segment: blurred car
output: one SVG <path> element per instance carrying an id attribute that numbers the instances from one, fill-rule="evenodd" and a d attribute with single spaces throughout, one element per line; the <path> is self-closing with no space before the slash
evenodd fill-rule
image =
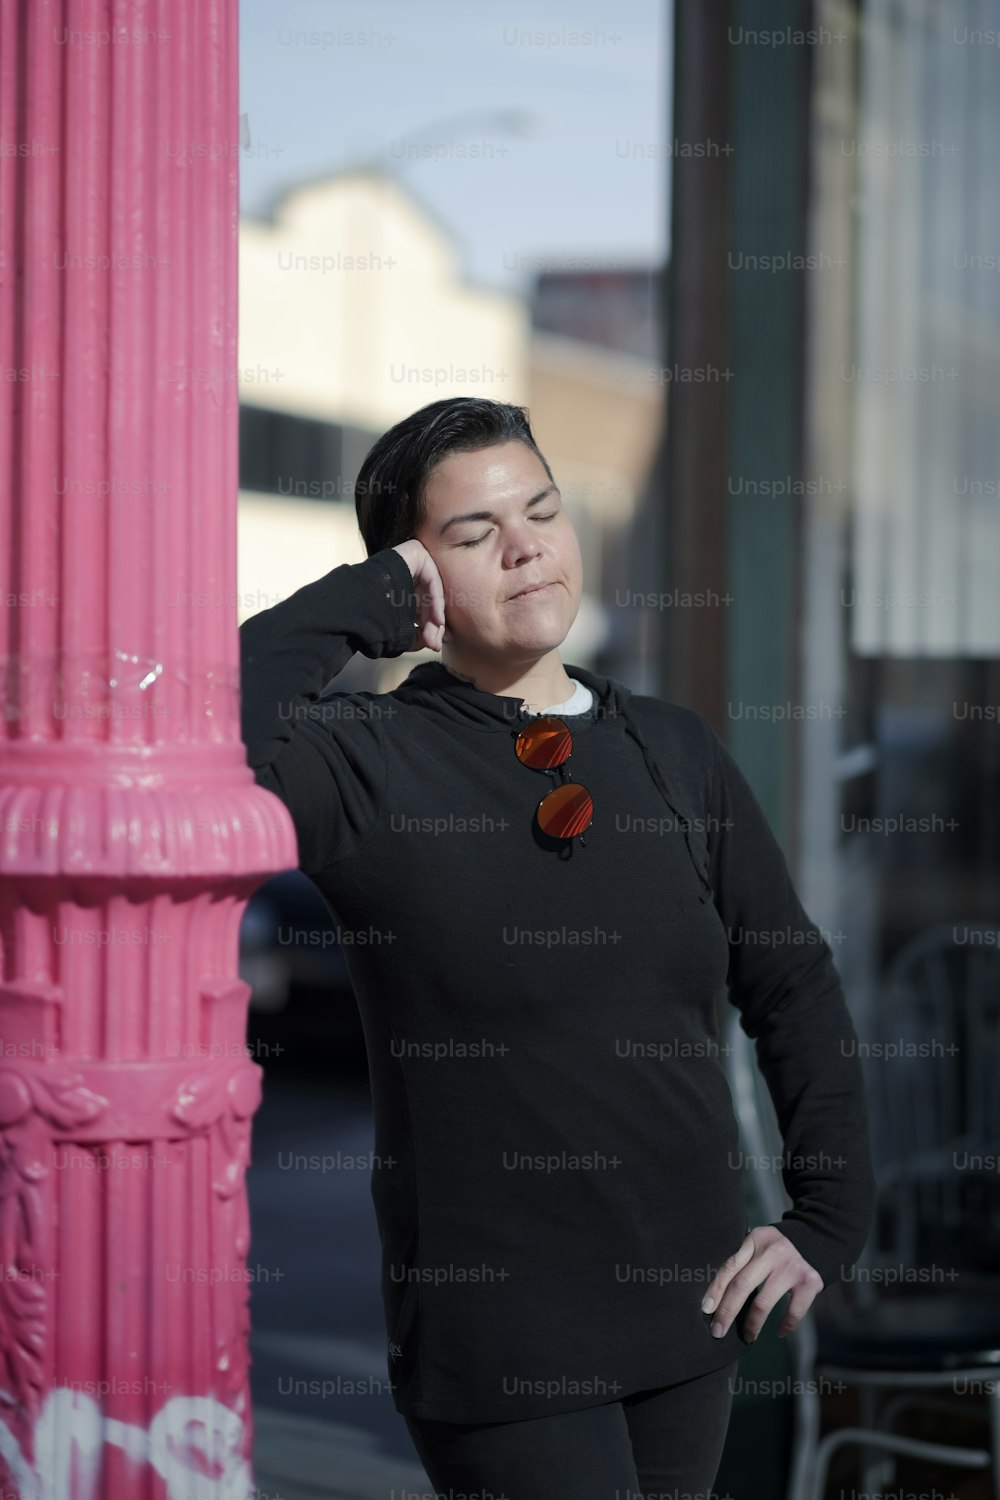
<path id="1" fill-rule="evenodd" d="M 323 1062 L 354 1071 L 366 1069 L 364 1036 L 343 953 L 332 917 L 313 881 L 296 869 L 279 873 L 262 884 L 249 899 L 240 924 L 239 974 L 251 987 L 248 1022 L 248 1042 L 257 1061 L 309 1065 L 320 1048 Z"/>

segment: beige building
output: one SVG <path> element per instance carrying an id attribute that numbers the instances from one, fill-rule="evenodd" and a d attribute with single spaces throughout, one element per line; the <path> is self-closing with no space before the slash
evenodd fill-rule
<path id="1" fill-rule="evenodd" d="M 426 400 L 461 391 L 520 403 L 527 397 L 528 314 L 520 299 L 465 283 L 453 237 L 389 174 L 368 171 L 329 177 L 287 191 L 268 220 L 244 219 L 240 229 L 240 399 L 278 409 L 382 431 Z"/>

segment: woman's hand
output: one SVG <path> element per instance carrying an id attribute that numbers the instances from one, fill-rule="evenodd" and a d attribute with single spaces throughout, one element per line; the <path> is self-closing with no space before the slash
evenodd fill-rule
<path id="1" fill-rule="evenodd" d="M 424 647 L 436 651 L 441 650 L 445 629 L 444 592 L 441 578 L 434 560 L 421 542 L 412 537 L 394 548 L 403 558 L 409 567 L 416 588 L 418 604 L 418 629 L 408 650 L 415 651 Z"/>
<path id="2" fill-rule="evenodd" d="M 752 1228 L 736 1252 L 722 1264 L 707 1288 L 702 1304 L 702 1312 L 715 1312 L 710 1331 L 722 1338 L 754 1288 L 761 1288 L 751 1304 L 744 1323 L 742 1335 L 749 1343 L 756 1338 L 773 1307 L 786 1292 L 792 1291 L 791 1301 L 777 1329 L 779 1338 L 795 1330 L 823 1285 L 821 1276 L 801 1255 L 789 1239 L 772 1225 Z"/>

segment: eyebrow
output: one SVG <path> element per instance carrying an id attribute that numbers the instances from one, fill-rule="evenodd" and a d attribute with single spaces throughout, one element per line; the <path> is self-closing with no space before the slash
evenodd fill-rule
<path id="1" fill-rule="evenodd" d="M 442 536 L 450 527 L 464 522 L 490 520 L 496 519 L 495 513 L 489 510 L 481 510 L 452 517 L 440 527 L 438 535 Z M 542 490 L 526 501 L 525 506 L 526 510 L 545 498 L 554 491 L 558 494 L 560 493 L 555 483 L 551 483 Z"/>

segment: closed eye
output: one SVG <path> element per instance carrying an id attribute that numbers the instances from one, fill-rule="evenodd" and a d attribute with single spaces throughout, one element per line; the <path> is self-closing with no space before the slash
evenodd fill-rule
<path id="1" fill-rule="evenodd" d="M 488 538 L 489 532 L 480 537 L 458 544 L 463 547 L 475 547 Z M 553 512 L 545 515 L 540 515 L 531 518 L 536 521 L 545 522 L 554 518 L 559 512 Z"/>

